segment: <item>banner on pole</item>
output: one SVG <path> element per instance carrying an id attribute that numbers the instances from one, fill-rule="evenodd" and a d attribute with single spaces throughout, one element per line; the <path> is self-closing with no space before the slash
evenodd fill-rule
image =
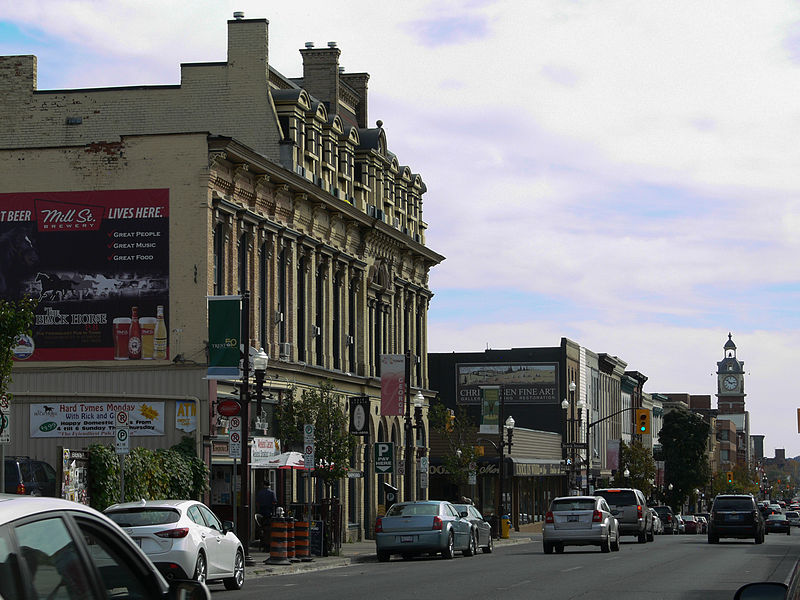
<path id="1" fill-rule="evenodd" d="M 381 354 L 381 416 L 403 416 L 405 412 L 405 355 L 399 354 Z"/>
<path id="2" fill-rule="evenodd" d="M 208 327 L 209 363 L 207 379 L 235 379 L 241 377 L 240 365 L 241 353 L 240 349 L 241 339 L 241 296 L 208 296 Z"/>
<path id="3" fill-rule="evenodd" d="M 499 418 L 500 390 L 499 386 L 491 387 L 484 386 L 480 388 L 482 413 L 482 418 L 479 433 L 486 434 L 497 434 L 500 432 L 499 427 Z"/>

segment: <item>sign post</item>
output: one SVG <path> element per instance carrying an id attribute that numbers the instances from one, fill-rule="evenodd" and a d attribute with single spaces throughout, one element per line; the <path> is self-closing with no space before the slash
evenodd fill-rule
<path id="1" fill-rule="evenodd" d="M 0 493 L 4 492 L 5 480 L 5 445 L 10 443 L 11 439 L 10 428 L 10 401 L 7 395 L 0 395 Z"/>
<path id="2" fill-rule="evenodd" d="M 120 502 L 125 502 L 125 486 L 124 469 L 125 457 L 129 452 L 129 416 L 127 411 L 116 411 L 114 425 L 115 423 L 115 443 L 116 453 L 118 454 L 120 463 Z"/>
<path id="3" fill-rule="evenodd" d="M 308 492 L 306 496 L 308 499 L 308 522 L 311 523 L 312 519 L 312 501 L 311 496 L 313 489 L 311 477 L 311 472 L 315 465 L 315 428 L 313 424 L 305 424 L 303 429 L 304 433 L 304 469 L 306 472 L 306 477 L 308 484 Z"/>

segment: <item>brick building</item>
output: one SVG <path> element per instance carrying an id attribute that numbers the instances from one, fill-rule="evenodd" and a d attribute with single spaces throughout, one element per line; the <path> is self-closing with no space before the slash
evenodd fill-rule
<path id="1" fill-rule="evenodd" d="M 369 395 L 369 441 L 404 441 L 402 418 L 380 416 L 380 354 L 412 352 L 411 385 L 428 396 L 427 347 L 428 273 L 443 257 L 425 246 L 422 179 L 391 152 L 382 124 L 368 125 L 368 74 L 341 70 L 337 45 L 302 48 L 303 77 L 288 79 L 269 65 L 268 20 L 236 18 L 228 22 L 228 58 L 222 62 L 181 65 L 181 84 L 94 89 L 38 90 L 36 56 L 0 56 L 0 209 L 17 221 L 0 218 L 0 248 L 34 257 L 14 271 L 15 284 L 0 286 L 0 297 L 13 298 L 29 293 L 40 298 L 34 337 L 20 347 L 14 370 L 13 439 L 7 454 L 27 454 L 57 463 L 59 447 L 111 442 L 107 434 L 64 437 L 61 427 L 43 437 L 31 436 L 39 410 L 79 403 L 149 403 L 164 415 L 155 427 L 133 438 L 133 445 L 166 448 L 190 432 L 212 468 L 212 478 L 229 491 L 235 477 L 215 409 L 216 400 L 236 394 L 238 380 L 207 380 L 208 357 L 207 296 L 250 293 L 249 339 L 269 355 L 262 416 L 249 412 L 258 437 L 274 436 L 273 407 L 292 390 L 308 389 L 327 379 L 342 396 Z M 348 536 L 366 536 L 383 496 L 365 465 L 370 449 L 361 443 L 350 464 L 367 475 L 342 481 L 334 493 L 343 500 Z M 165 352 L 115 361 L 114 320 L 132 321 L 132 308 L 151 325 L 162 312 L 167 332 Z M 279 485 L 284 504 L 308 500 L 297 476 L 288 476 Z M 210 499 L 223 514 L 233 496 L 216 490 Z M 250 482 L 255 487 L 276 471 L 255 468 Z M 403 489 L 403 477 L 394 474 L 385 479 Z M 427 441 L 427 421 L 417 437 Z"/>

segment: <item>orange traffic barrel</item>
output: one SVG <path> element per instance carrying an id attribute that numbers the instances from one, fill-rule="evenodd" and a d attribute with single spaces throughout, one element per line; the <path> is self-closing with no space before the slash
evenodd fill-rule
<path id="1" fill-rule="evenodd" d="M 266 563 L 276 565 L 290 565 L 291 563 L 287 557 L 288 547 L 287 520 L 283 518 L 273 518 L 272 522 L 270 544 L 270 556 Z"/>
<path id="2" fill-rule="evenodd" d="M 295 526 L 295 519 L 291 517 L 287 519 L 287 558 L 292 562 L 299 562 L 299 560 L 296 556 Z"/>
<path id="3" fill-rule="evenodd" d="M 295 538 L 295 554 L 298 559 L 303 562 L 309 562 L 313 560 L 310 555 L 309 536 L 309 525 L 308 521 L 297 521 L 294 526 Z"/>

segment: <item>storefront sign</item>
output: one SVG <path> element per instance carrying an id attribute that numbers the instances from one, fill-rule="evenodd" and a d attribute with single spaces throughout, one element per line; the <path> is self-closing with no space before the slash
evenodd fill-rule
<path id="1" fill-rule="evenodd" d="M 181 400 L 176 402 L 176 429 L 186 432 L 194 432 L 197 428 L 196 402 L 192 400 L 181 401 Z"/>
<path id="2" fill-rule="evenodd" d="M 6 250 L 0 254 L 0 272 L 4 275 L 0 290 L 0 299 L 15 300 L 27 296 L 37 300 L 32 336 L 20 336 L 14 348 L 15 360 L 42 361 L 143 360 L 168 358 L 169 288 L 169 189 L 141 189 L 128 190 L 18 193 L 0 194 L 0 237 Z"/>
<path id="3" fill-rule="evenodd" d="M 121 411 L 127 412 L 129 417 L 127 426 L 131 436 L 157 436 L 164 435 L 164 420 L 165 402 L 127 402 L 100 401 L 92 402 L 30 404 L 30 437 L 35 438 L 82 437 L 111 437 L 115 435 L 116 412 Z"/>
<path id="4" fill-rule="evenodd" d="M 564 474 L 560 463 L 519 463 L 515 462 L 513 468 L 513 475 L 517 477 L 548 476 L 556 476 Z"/>
<path id="5" fill-rule="evenodd" d="M 499 474 L 499 466 L 496 464 L 487 464 L 483 465 L 479 465 L 475 472 L 479 475 L 492 475 Z M 444 465 L 431 465 L 428 472 L 432 475 L 444 475 L 449 474 L 449 472 Z"/>
<path id="6" fill-rule="evenodd" d="M 479 364 L 457 364 L 457 384 L 458 403 L 478 405 L 482 402 L 481 387 L 498 387 L 504 404 L 539 404 L 560 402 L 558 395 L 558 365 L 554 363 L 483 363 Z"/>

